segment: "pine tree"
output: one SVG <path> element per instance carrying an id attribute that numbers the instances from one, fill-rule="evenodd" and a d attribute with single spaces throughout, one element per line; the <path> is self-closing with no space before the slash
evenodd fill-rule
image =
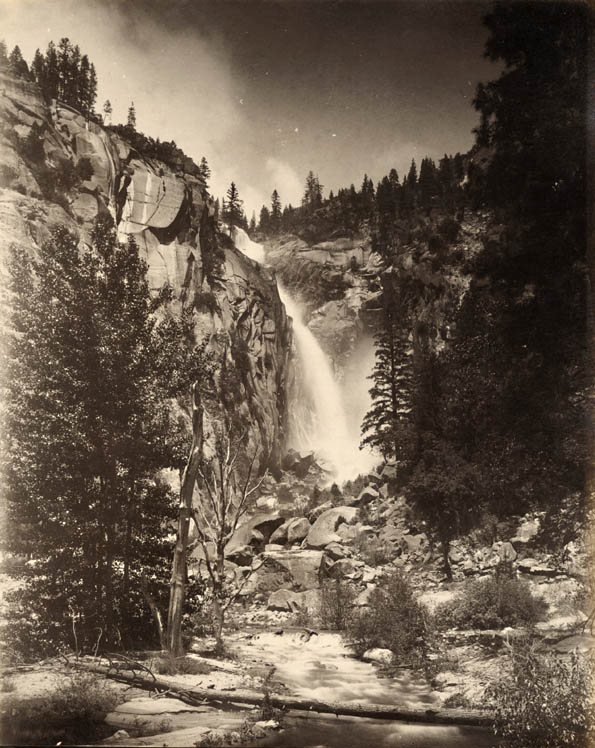
<path id="1" fill-rule="evenodd" d="M 97 77 L 95 67 L 93 63 L 90 63 L 87 84 L 86 93 L 84 101 L 84 112 L 88 115 L 92 113 L 94 108 L 97 96 Z"/>
<path id="2" fill-rule="evenodd" d="M 281 227 L 282 213 L 281 201 L 277 190 L 275 189 L 272 194 L 271 199 L 270 228 L 274 233 L 278 233 Z"/>
<path id="3" fill-rule="evenodd" d="M 420 205 L 427 210 L 431 208 L 432 199 L 438 192 L 438 188 L 436 174 L 436 168 L 434 162 L 428 158 L 424 158 L 421 163 L 418 183 L 419 199 Z"/>
<path id="4" fill-rule="evenodd" d="M 34 80 L 38 84 L 42 91 L 45 89 L 45 60 L 39 49 L 36 49 L 30 70 Z"/>
<path id="5" fill-rule="evenodd" d="M 313 171 L 310 171 L 307 176 L 304 196 L 302 200 L 302 204 L 310 214 L 322 206 L 322 192 L 323 188 L 319 181 L 318 177 L 314 175 Z"/>
<path id="6" fill-rule="evenodd" d="M 250 235 L 253 236 L 255 231 L 256 231 L 256 218 L 254 210 L 253 212 L 250 220 L 249 229 Z"/>
<path id="7" fill-rule="evenodd" d="M 58 98 L 63 101 L 67 102 L 69 92 L 71 88 L 72 66 L 71 68 L 72 48 L 70 41 L 67 37 L 63 37 L 58 44 L 57 52 L 58 74 Z"/>
<path id="8" fill-rule="evenodd" d="M 23 58 L 21 51 L 17 44 L 13 49 L 8 58 L 9 67 L 15 76 L 27 78 L 29 74 L 29 70 L 27 64 Z"/>
<path id="9" fill-rule="evenodd" d="M 263 205 L 260 212 L 259 221 L 259 230 L 266 234 L 270 231 L 270 212 L 267 207 Z"/>
<path id="10" fill-rule="evenodd" d="M 58 54 L 54 42 L 50 41 L 47 48 L 45 58 L 45 75 L 43 92 L 44 96 L 48 101 L 59 96 L 59 73 Z"/>
<path id="11" fill-rule="evenodd" d="M 243 201 L 239 198 L 239 194 L 236 186 L 233 181 L 227 191 L 226 198 L 227 196 L 226 207 L 224 213 L 224 218 L 227 222 L 229 227 L 230 236 L 233 236 L 233 228 L 236 227 L 241 226 L 244 219 L 242 207 Z"/>
<path id="12" fill-rule="evenodd" d="M 417 168 L 416 163 L 414 158 L 412 161 L 407 177 L 407 185 L 414 190 L 417 186 Z"/>
<path id="13" fill-rule="evenodd" d="M 151 311 L 156 307 L 149 295 L 145 266 L 134 243 L 119 245 L 109 218 L 98 218 L 92 237 L 92 249 L 80 249 L 76 238 L 62 226 L 40 250 L 38 259 L 30 259 L 23 251 L 13 250 L 10 266 L 14 332 L 8 355 L 7 439 L 5 448 L 8 518 L 12 530 L 5 539 L 5 549 L 35 559 L 13 609 L 17 625 L 29 627 L 28 645 L 43 648 L 70 639 L 74 616 L 79 647 L 88 648 L 102 630 L 102 642 L 112 647 L 146 640 L 152 624 L 140 590 L 143 573 L 151 576 L 154 594 L 166 593 L 170 551 L 163 524 L 175 514 L 173 497 L 156 476 L 162 468 L 183 466 L 177 445 L 181 440 L 168 417 L 168 402 L 198 378 L 198 367 L 180 358 L 183 333 L 166 319 L 157 325 Z"/>
<path id="14" fill-rule="evenodd" d="M 0 41 L 0 69 L 6 69 L 8 66 L 8 53 L 6 43 L 2 38 Z"/>
<path id="15" fill-rule="evenodd" d="M 136 128 L 136 112 L 134 102 L 131 102 L 128 110 L 127 119 L 127 126 L 135 130 Z"/>
<path id="16" fill-rule="evenodd" d="M 208 188 L 208 181 L 211 175 L 211 171 L 205 156 L 204 155 L 201 159 L 199 167 L 199 172 Z"/>
<path id="17" fill-rule="evenodd" d="M 375 353 L 376 361 L 372 375 L 373 386 L 370 390 L 372 404 L 362 423 L 362 444 L 377 448 L 387 458 L 391 457 L 400 461 L 406 460 L 410 454 L 412 434 L 411 425 L 412 361 L 403 304 L 397 305 L 389 297 L 386 288 L 383 294 L 383 312 L 381 327 L 375 336 Z"/>

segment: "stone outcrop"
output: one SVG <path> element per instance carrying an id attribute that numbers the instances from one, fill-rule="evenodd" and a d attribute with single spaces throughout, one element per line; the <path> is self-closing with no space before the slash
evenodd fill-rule
<path id="1" fill-rule="evenodd" d="M 197 341 L 205 339 L 218 360 L 235 361 L 241 374 L 239 409 L 250 421 L 250 448 L 260 448 L 265 462 L 277 470 L 284 450 L 286 429 L 286 383 L 291 330 L 272 275 L 240 252 L 219 231 L 214 202 L 191 159 L 178 159 L 169 163 L 144 156 L 113 131 L 85 118 L 78 112 L 55 100 L 47 105 L 35 84 L 0 73 L 0 120 L 5 124 L 0 134 L 0 248 L 3 255 L 13 241 L 33 253 L 50 237 L 51 228 L 63 223 L 87 243 L 96 215 L 110 213 L 123 241 L 131 233 L 148 265 L 148 282 L 153 293 L 167 284 L 173 289 L 172 311 L 176 312 L 183 306 L 192 307 Z M 215 255 L 222 259 L 220 269 L 207 274 L 206 268 L 213 268 Z"/>

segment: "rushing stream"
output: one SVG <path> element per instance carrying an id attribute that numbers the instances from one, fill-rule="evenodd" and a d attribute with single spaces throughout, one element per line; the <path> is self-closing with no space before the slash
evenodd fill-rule
<path id="1" fill-rule="evenodd" d="M 285 686 L 287 694 L 330 702 L 369 704 L 397 704 L 410 707 L 427 708 L 438 705 L 438 699 L 424 679 L 406 670 L 397 678 L 380 677 L 376 666 L 356 660 L 337 634 L 326 633 L 310 636 L 299 631 L 282 633 L 264 632 L 241 635 L 234 643 L 234 649 L 245 662 L 265 663 L 275 667 L 271 683 Z M 291 712 L 283 721 L 284 729 L 254 744 L 262 746 L 353 748 L 370 748 L 374 746 L 405 746 L 409 748 L 448 748 L 458 746 L 465 748 L 482 748 L 495 745 L 496 740 L 489 730 L 467 727 L 415 724 L 377 719 L 320 715 L 316 713 Z"/>

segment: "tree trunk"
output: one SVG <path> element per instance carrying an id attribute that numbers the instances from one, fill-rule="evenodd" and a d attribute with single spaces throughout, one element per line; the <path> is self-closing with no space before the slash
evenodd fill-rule
<path id="1" fill-rule="evenodd" d="M 186 579 L 186 556 L 192 508 L 193 494 L 203 449 L 203 414 L 198 383 L 194 383 L 193 388 L 193 434 L 191 448 L 181 481 L 177 536 L 172 565 L 172 571 L 170 585 L 170 594 L 167 625 L 167 650 L 175 656 L 183 653 L 181 625 L 185 597 Z"/>
<path id="2" fill-rule="evenodd" d="M 269 694 L 270 704 L 277 708 L 341 715 L 405 721 L 418 723 L 487 726 L 493 724 L 493 714 L 488 711 L 441 708 L 434 709 L 412 708 L 406 706 L 348 703 L 349 704 L 318 701 L 305 698 Z M 177 694 L 179 698 L 187 703 L 199 705 L 206 700 L 227 703 L 262 705 L 265 694 L 252 691 L 237 690 L 225 691 L 204 688 L 190 687 L 140 672 L 140 668 L 130 675 L 121 670 L 117 671 L 104 666 L 78 663 L 83 669 L 99 673 L 120 681 L 133 683 L 137 687 Z"/>
<path id="3" fill-rule="evenodd" d="M 442 551 L 444 566 L 445 573 L 449 582 L 453 581 L 452 569 L 450 565 L 449 556 L 449 540 L 442 540 L 441 544 L 442 546 Z"/>
<path id="4" fill-rule="evenodd" d="M 145 576 L 141 577 L 141 591 L 152 613 L 156 628 L 158 633 L 161 649 L 165 649 L 167 644 L 166 639 L 166 633 L 163 624 L 162 615 L 153 597 L 149 592 Z"/>

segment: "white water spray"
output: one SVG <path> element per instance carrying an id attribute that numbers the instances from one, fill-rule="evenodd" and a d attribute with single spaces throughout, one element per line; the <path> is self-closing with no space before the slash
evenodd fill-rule
<path id="1" fill-rule="evenodd" d="M 292 431 L 290 438 L 292 445 L 301 452 L 314 451 L 319 459 L 326 462 L 335 480 L 343 482 L 370 471 L 378 460 L 370 450 L 359 450 L 359 425 L 369 402 L 367 376 L 371 368 L 369 361 L 367 366 L 351 366 L 351 371 L 358 371 L 357 378 L 348 377 L 349 389 L 344 394 L 334 376 L 330 361 L 311 331 L 304 322 L 302 313 L 297 303 L 282 286 L 278 285 L 279 294 L 288 314 L 293 320 L 294 339 L 298 361 L 299 392 L 304 401 L 289 403 L 292 410 Z M 251 259 L 263 263 L 266 257 L 262 245 L 252 241 L 242 229 L 234 229 L 233 235 L 236 246 Z M 354 411 L 360 410 L 362 401 L 364 405 L 361 414 Z M 347 403 L 349 403 L 350 418 L 347 417 Z"/>

